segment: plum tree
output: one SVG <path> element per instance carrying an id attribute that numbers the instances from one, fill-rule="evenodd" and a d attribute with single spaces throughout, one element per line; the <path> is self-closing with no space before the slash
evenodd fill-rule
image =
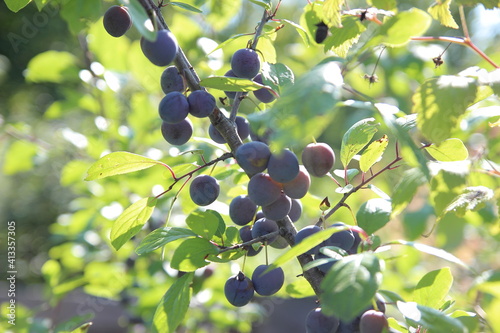
<path id="1" fill-rule="evenodd" d="M 231 68 L 233 72 L 237 77 L 244 78 L 252 79 L 259 73 L 260 69 L 260 60 L 258 55 L 255 51 L 251 49 L 246 48 L 238 50 L 234 53 L 231 59 Z"/>
<path id="2" fill-rule="evenodd" d="M 243 306 L 249 303 L 252 298 L 254 294 L 254 287 L 252 281 L 247 277 L 241 271 L 234 276 L 230 277 L 226 282 L 224 288 L 224 292 L 227 300 L 233 305 L 239 307 Z"/>
<path id="3" fill-rule="evenodd" d="M 268 167 L 268 163 L 271 156 L 270 148 L 264 143 L 257 141 L 253 141 L 245 143 L 238 148 L 235 153 L 235 157 L 240 167 L 248 173 L 253 175 L 254 174 L 262 172 Z"/>
<path id="4" fill-rule="evenodd" d="M 295 236 L 295 244 L 297 244 L 304 240 L 306 238 L 317 232 L 321 231 L 321 227 L 314 225 L 309 225 L 299 230 Z M 319 249 L 322 245 L 321 244 L 312 248 L 305 252 L 307 254 L 314 254 L 318 253 Z"/>
<path id="5" fill-rule="evenodd" d="M 159 114 L 161 119 L 165 122 L 172 124 L 179 123 L 187 117 L 189 110 L 189 105 L 185 96 L 179 92 L 175 91 L 169 93 L 160 101 L 159 108 Z"/>
<path id="6" fill-rule="evenodd" d="M 190 118 L 186 118 L 179 122 L 180 123 L 171 124 L 163 121 L 161 127 L 161 131 L 162 135 L 167 142 L 173 145 L 182 145 L 188 142 L 192 135 L 193 131 L 193 127 L 192 122 L 188 119 Z"/>
<path id="7" fill-rule="evenodd" d="M 256 204 L 247 196 L 241 195 L 234 198 L 231 202 L 229 206 L 229 215 L 232 221 L 236 224 L 242 226 L 247 224 L 253 221 L 255 215 L 256 215 L 257 208 Z"/>
<path id="8" fill-rule="evenodd" d="M 273 180 L 271 178 L 268 174 L 258 173 L 251 178 L 248 184 L 248 195 L 253 202 L 258 205 L 263 206 L 270 205 L 280 197 L 281 193 L 281 185 Z"/>
<path id="9" fill-rule="evenodd" d="M 122 6 L 115 5 L 110 7 L 105 13 L 103 19 L 103 24 L 105 29 L 111 36 L 115 37 L 119 37 L 125 34 L 130 28 L 132 24 L 132 20 L 130 15 L 126 7 Z"/>
<path id="10" fill-rule="evenodd" d="M 208 175 L 199 175 L 193 179 L 190 185 L 190 196 L 193 202 L 200 206 L 205 206 L 210 204 L 214 202 L 218 198 L 220 191 L 220 187 L 217 180 L 213 177 Z"/>
<path id="11" fill-rule="evenodd" d="M 283 183 L 283 190 L 290 198 L 297 199 L 303 198 L 307 193 L 311 184 L 311 180 L 309 174 L 307 170 L 303 165 L 299 165 L 299 171 L 296 177 L 290 181 Z"/>
<path id="12" fill-rule="evenodd" d="M 268 165 L 268 172 L 271 178 L 277 182 L 283 183 L 289 182 L 296 178 L 299 172 L 299 164 L 298 160 L 296 156 L 292 151 L 288 150 L 284 150 L 277 153 L 272 153 L 269 160 Z"/>
<path id="13" fill-rule="evenodd" d="M 373 310 L 369 310 L 364 312 L 360 320 L 360 333 L 382 333 L 384 330 L 389 328 L 387 319 L 383 313 L 379 311 Z"/>
<path id="14" fill-rule="evenodd" d="M 208 117 L 213 111 L 216 106 L 216 101 L 214 96 L 207 92 L 203 90 L 196 90 L 191 93 L 187 98 L 189 106 L 189 113 L 194 116 L 200 118 Z"/>
<path id="15" fill-rule="evenodd" d="M 321 177 L 327 174 L 332 168 L 335 162 L 335 155 L 332 149 L 328 144 L 324 143 L 311 143 L 304 148 L 302 152 L 302 162 L 305 167 L 310 175 L 317 177 Z"/>
<path id="16" fill-rule="evenodd" d="M 306 328 L 306 333 L 336 333 L 339 326 L 339 319 L 333 316 L 326 316 L 321 310 L 321 308 L 315 308 L 308 313 L 305 324 Z"/>
<path id="17" fill-rule="evenodd" d="M 254 96 L 260 101 L 264 103 L 269 103 L 275 100 L 276 96 L 267 89 L 263 88 L 253 91 Z M 252 80 L 260 84 L 263 84 L 262 75 L 260 73 Z"/>
<path id="18" fill-rule="evenodd" d="M 281 267 L 274 268 L 268 272 L 264 273 L 268 268 L 270 266 L 262 264 L 256 267 L 252 275 L 252 282 L 254 286 L 255 292 L 262 296 L 270 296 L 274 294 L 280 290 L 284 283 L 285 276 L 283 271 Z"/>
<path id="19" fill-rule="evenodd" d="M 163 93 L 167 94 L 174 91 L 181 92 L 181 93 L 185 91 L 185 85 L 184 80 L 177 67 L 173 66 L 168 66 L 162 73 L 160 79 L 160 83 Z"/>
<path id="20" fill-rule="evenodd" d="M 272 203 L 268 205 L 262 207 L 262 210 L 266 218 L 273 220 L 279 220 L 285 218 L 289 213 L 291 209 L 292 202 L 290 198 L 283 193 L 281 193 L 280 197 Z"/>
<path id="21" fill-rule="evenodd" d="M 178 43 L 174 35 L 168 30 L 163 29 L 158 31 L 155 41 L 151 41 L 145 38 L 146 37 L 141 37 L 140 45 L 143 53 L 154 65 L 161 66 L 167 66 L 173 61 L 177 54 L 178 50 Z"/>
<path id="22" fill-rule="evenodd" d="M 252 228 L 252 237 L 255 238 L 268 235 L 279 230 L 278 226 L 275 221 L 265 218 L 261 218 L 255 222 Z M 267 243 L 271 243 L 277 239 L 278 234 L 274 235 L 276 236 L 269 236 L 267 240 Z"/>

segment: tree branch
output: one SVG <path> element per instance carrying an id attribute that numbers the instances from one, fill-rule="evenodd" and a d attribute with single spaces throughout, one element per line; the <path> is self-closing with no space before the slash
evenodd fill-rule
<path id="1" fill-rule="evenodd" d="M 218 107 L 214 111 L 209 117 L 211 122 L 225 139 L 233 154 L 242 143 L 232 122 L 226 117 L 222 113 Z M 185 55 L 185 54 L 180 46 L 177 55 L 174 60 L 175 64 L 179 71 L 185 75 L 186 82 L 191 90 L 200 90 L 205 88 L 200 86 L 200 80 L 193 67 Z M 167 25 L 164 20 L 160 8 L 158 8 L 152 0 L 138 0 L 146 11 L 152 21 L 157 23 L 160 28 L 169 30 Z M 280 229 L 280 234 L 286 239 L 290 246 L 293 246 L 295 242 L 295 235 L 297 231 L 290 219 L 287 217 L 277 222 Z M 304 276 L 310 284 L 317 295 L 320 295 L 320 284 L 324 276 L 322 272 L 316 268 L 304 271 Z M 263 30 L 265 24 L 269 18 L 269 13 L 265 10 L 263 16 L 258 26 L 252 44 L 252 48 L 256 47 L 258 39 Z M 297 258 L 302 267 L 306 264 L 313 260 L 312 255 L 303 254 L 297 257 Z"/>

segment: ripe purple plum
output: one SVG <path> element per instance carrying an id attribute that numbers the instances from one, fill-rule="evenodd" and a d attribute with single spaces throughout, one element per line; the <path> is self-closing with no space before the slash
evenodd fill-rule
<path id="1" fill-rule="evenodd" d="M 193 179 L 190 185 L 190 197 L 194 203 L 200 206 L 205 206 L 210 204 L 214 202 L 217 198 L 220 192 L 220 187 L 217 180 L 213 177 L 208 175 L 199 175 Z"/>
<path id="2" fill-rule="evenodd" d="M 237 275 L 230 277 L 226 282 L 224 288 L 224 292 L 227 300 L 233 305 L 239 307 L 243 306 L 249 303 L 252 298 L 254 294 L 254 287 L 252 281 L 247 277 L 240 271 Z"/>
<path id="3" fill-rule="evenodd" d="M 176 91 L 168 93 L 160 102 L 159 107 L 159 115 L 163 121 L 172 124 L 179 123 L 187 117 L 189 109 L 189 105 L 185 96 L 179 92 Z"/>
<path id="4" fill-rule="evenodd" d="M 132 20 L 130 15 L 126 7 L 116 5 L 110 7 L 105 13 L 103 19 L 103 24 L 105 29 L 111 36 L 115 37 L 119 37 L 123 35 L 128 31 L 132 24 Z"/>
<path id="5" fill-rule="evenodd" d="M 332 149 L 328 144 L 324 143 L 312 143 L 307 145 L 304 149 L 302 153 L 302 162 L 305 167 L 311 176 L 321 177 L 327 174 L 332 168 L 335 162 L 335 155 Z"/>
<path id="6" fill-rule="evenodd" d="M 237 77 L 244 78 L 252 79 L 259 73 L 260 69 L 260 60 L 257 52 L 251 49 L 246 48 L 236 51 L 233 55 L 231 61 L 231 68 L 233 72 Z"/>
<path id="7" fill-rule="evenodd" d="M 173 61 L 177 54 L 178 48 L 178 43 L 174 35 L 170 31 L 166 30 L 159 30 L 156 37 L 155 41 L 151 41 L 143 37 L 141 38 L 140 43 L 141 49 L 143 53 L 154 65 L 161 66 L 167 66 Z"/>
<path id="8" fill-rule="evenodd" d="M 216 101 L 214 96 L 207 92 L 203 90 L 196 90 L 191 93 L 187 98 L 189 106 L 189 113 L 194 116 L 198 118 L 202 118 L 207 117 L 212 113 L 216 106 Z"/>
<path id="9" fill-rule="evenodd" d="M 161 132 L 165 140 L 169 143 L 173 145 L 182 145 L 188 142 L 192 135 L 193 131 L 193 126 L 191 121 L 187 118 L 186 118 L 180 122 L 175 124 L 170 124 L 162 121 Z"/>
<path id="10" fill-rule="evenodd" d="M 272 153 L 269 160 L 268 165 L 268 172 L 272 179 L 280 183 L 284 183 L 292 181 L 298 175 L 299 171 L 299 164 L 298 160 L 296 156 L 292 151 L 288 150 L 284 150 L 277 153 Z"/>
<path id="11" fill-rule="evenodd" d="M 185 91 L 185 85 L 183 77 L 175 66 L 168 66 L 163 72 L 160 79 L 161 88 L 164 93 L 167 94 L 174 91 L 181 92 L 181 93 Z"/>

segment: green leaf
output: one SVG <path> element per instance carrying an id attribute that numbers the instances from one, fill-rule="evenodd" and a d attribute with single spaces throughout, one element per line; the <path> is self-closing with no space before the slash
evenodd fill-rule
<path id="1" fill-rule="evenodd" d="M 434 19 L 439 20 L 442 25 L 448 27 L 455 29 L 458 29 L 459 27 L 455 21 L 450 11 L 451 0 L 438 0 L 432 4 L 427 10 Z"/>
<path id="2" fill-rule="evenodd" d="M 437 145 L 433 144 L 424 148 L 435 160 L 443 162 L 462 161 L 468 159 L 468 150 L 460 139 L 452 138 L 444 141 Z"/>
<path id="3" fill-rule="evenodd" d="M 249 1 L 260 6 L 267 10 L 269 10 L 271 7 L 271 1 L 269 0 L 251 0 Z"/>
<path id="4" fill-rule="evenodd" d="M 425 11 L 415 8 L 413 8 L 407 11 L 401 11 L 394 16 L 387 19 L 381 27 L 377 35 L 372 38 L 366 46 L 373 46 L 383 44 L 389 47 L 401 47 L 408 43 L 413 36 L 419 36 L 426 32 L 432 21 L 432 18 Z"/>
<path id="5" fill-rule="evenodd" d="M 153 197 L 144 198 L 136 202 L 127 208 L 118 218 L 113 224 L 110 235 L 111 242 L 114 248 L 118 250 L 130 239 L 139 232 L 152 214 L 157 201 L 157 199 Z"/>
<path id="6" fill-rule="evenodd" d="M 342 26 L 341 19 L 341 8 L 344 3 L 344 0 L 325 0 L 323 6 L 323 13 L 326 25 L 337 27 L 341 27 Z"/>
<path id="7" fill-rule="evenodd" d="M 257 90 L 265 87 L 265 86 L 251 80 L 243 78 L 230 77 L 220 76 L 213 76 L 204 79 L 200 81 L 200 85 L 207 88 L 211 88 L 226 91 L 244 92 Z"/>
<path id="8" fill-rule="evenodd" d="M 435 309 L 434 309 L 420 305 L 414 302 L 397 302 L 397 306 L 399 310 L 403 315 L 408 323 L 413 326 L 422 326 L 423 329 L 427 329 L 430 332 L 437 332 L 464 333 L 468 331 L 458 319 L 452 318 L 441 312 Z"/>
<path id="9" fill-rule="evenodd" d="M 170 2 L 167 4 L 171 5 L 176 6 L 183 9 L 193 12 L 198 13 L 202 13 L 202 11 L 196 7 L 193 6 L 186 3 L 180 2 Z"/>
<path id="10" fill-rule="evenodd" d="M 396 244 L 400 245 L 404 245 L 409 246 L 423 253 L 429 254 L 445 260 L 456 264 L 469 270 L 473 269 L 458 258 L 452 254 L 442 249 L 436 248 L 428 245 L 402 240 L 398 240 L 396 241 L 392 241 L 387 244 L 390 245 Z"/>
<path id="11" fill-rule="evenodd" d="M 388 138 L 386 134 L 382 138 L 371 143 L 365 150 L 361 156 L 359 163 L 360 168 L 362 172 L 366 172 L 380 159 L 388 145 Z"/>
<path id="12" fill-rule="evenodd" d="M 157 32 L 151 29 L 152 27 L 151 21 L 145 10 L 138 0 L 120 0 L 120 3 L 127 7 L 128 11 L 131 16 L 133 24 L 142 36 L 151 41 L 157 40 L 156 39 Z"/>
<path id="13" fill-rule="evenodd" d="M 23 8 L 32 1 L 30 0 L 5 0 L 5 4 L 7 5 L 8 9 L 12 11 L 13 12 L 17 12 Z"/>
<path id="14" fill-rule="evenodd" d="M 462 190 L 466 183 L 465 173 L 457 173 L 460 172 L 457 167 L 453 171 L 441 170 L 431 179 L 431 186 L 430 201 L 434 209 L 437 216 L 441 218 L 446 214 L 448 206 L 461 194 Z"/>
<path id="15" fill-rule="evenodd" d="M 446 267 L 441 269 L 432 271 L 424 275 L 417 284 L 413 293 L 413 300 L 419 304 L 425 306 L 432 308 L 439 309 L 443 303 L 444 299 L 448 293 L 453 283 L 453 277 L 450 268 Z"/>
<path id="16" fill-rule="evenodd" d="M 204 211 L 200 210 L 196 210 L 189 215 L 186 219 L 186 223 L 192 231 L 206 239 L 211 240 L 218 228 L 220 223 L 221 216 L 216 212 L 212 210 L 208 210 Z"/>
<path id="17" fill-rule="evenodd" d="M 198 235 L 190 230 L 185 228 L 171 227 L 165 227 L 163 228 L 159 228 L 153 231 L 144 238 L 136 249 L 136 253 L 140 255 L 148 253 L 153 251 L 173 241 L 184 238 L 191 237 L 195 237 Z"/>
<path id="18" fill-rule="evenodd" d="M 95 22 L 98 18 L 102 16 L 104 12 L 102 8 L 102 0 L 73 0 L 71 1 L 64 1 L 61 5 L 60 14 L 62 18 L 66 21 L 70 31 L 75 36 L 83 30 L 86 30 L 91 23 Z"/>
<path id="19" fill-rule="evenodd" d="M 375 118 L 366 118 L 355 123 L 343 136 L 340 154 L 340 159 L 345 168 L 347 168 L 347 166 L 354 156 L 369 143 L 378 129 L 379 124 L 375 122 Z"/>
<path id="20" fill-rule="evenodd" d="M 163 297 L 155 312 L 153 319 L 153 324 L 156 331 L 162 333 L 174 333 L 184 318 L 188 310 L 192 292 L 191 284 L 193 280 L 194 274 L 192 273 L 187 273 L 176 280 L 168 290 Z"/>
<path id="21" fill-rule="evenodd" d="M 357 224 L 369 234 L 373 233 L 380 229 L 388 223 L 390 219 L 392 210 L 391 202 L 380 198 L 375 198 L 369 200 L 362 204 L 356 215 Z"/>
<path id="22" fill-rule="evenodd" d="M 342 27 L 334 27 L 330 28 L 331 34 L 324 42 L 324 48 L 325 52 L 329 50 L 333 51 L 337 56 L 344 58 L 347 56 L 349 50 L 353 45 L 357 43 L 360 37 L 361 33 L 365 31 L 366 27 L 362 24 L 358 17 L 354 16 L 344 16 L 342 19 Z"/>
<path id="23" fill-rule="evenodd" d="M 312 248 L 320 244 L 327 239 L 333 234 L 340 231 L 347 230 L 347 227 L 341 226 L 337 226 L 335 227 L 331 227 L 321 231 L 317 232 L 312 235 L 307 237 L 307 239 L 293 246 L 285 252 L 280 255 L 268 268 L 268 271 L 281 266 Z"/>
<path id="24" fill-rule="evenodd" d="M 265 61 L 262 65 L 261 72 L 263 80 L 263 83 L 271 87 L 274 91 L 280 92 L 284 87 L 290 86 L 294 84 L 294 75 L 291 69 L 285 65 L 281 63 L 272 64 Z"/>
<path id="25" fill-rule="evenodd" d="M 257 127 L 260 123 L 263 132 L 269 128 L 274 128 L 272 139 L 274 149 L 278 150 L 296 145 L 303 146 L 310 142 L 310 137 L 318 137 L 330 123 L 336 114 L 332 111 L 340 97 L 341 88 L 343 84 L 343 79 L 338 63 L 331 61 L 317 66 L 297 79 L 294 85 L 287 86 L 282 91 L 281 96 L 268 111 L 249 115 L 250 122 Z"/>
<path id="26" fill-rule="evenodd" d="M 77 328 L 71 331 L 71 333 L 87 333 L 89 329 L 92 325 L 92 322 L 88 322 L 88 323 L 83 324 Z"/>
<path id="27" fill-rule="evenodd" d="M 127 152 L 113 152 L 97 160 L 89 169 L 87 173 L 87 177 L 84 179 L 88 181 L 100 179 L 115 175 L 124 174 L 148 168 L 157 165 L 165 166 L 164 163 L 135 154 Z"/>
<path id="28" fill-rule="evenodd" d="M 65 81 L 73 81 L 78 80 L 78 75 L 79 69 L 76 65 L 77 60 L 74 55 L 68 52 L 52 51 L 47 51 L 37 55 L 31 59 L 28 65 L 26 75 L 26 81 L 35 83 L 44 82 L 61 83 Z"/>
<path id="29" fill-rule="evenodd" d="M 483 186 L 475 186 L 463 189 L 462 193 L 457 197 L 444 209 L 444 213 L 451 212 L 455 212 L 458 216 L 462 217 L 468 211 L 472 211 L 482 207 L 485 202 L 493 199 L 494 195 L 493 190 Z"/>
<path id="30" fill-rule="evenodd" d="M 396 186 L 392 195 L 392 215 L 395 216 L 400 214 L 409 204 L 412 200 L 417 191 L 418 187 L 426 183 L 426 179 L 422 172 L 419 169 L 415 168 L 404 172 L 399 182 Z"/>
<path id="31" fill-rule="evenodd" d="M 458 320 L 467 328 L 468 332 L 478 332 L 479 324 L 479 317 L 476 313 L 463 311 L 464 310 L 457 310 L 450 314 L 451 319 L 452 318 L 456 318 Z"/>
<path id="32" fill-rule="evenodd" d="M 417 114 L 417 123 L 418 127 L 424 136 L 429 140 L 435 143 L 439 143 L 449 138 L 452 132 L 459 124 L 460 119 L 467 109 L 474 101 L 476 97 L 477 87 L 477 82 L 472 78 L 457 76 L 444 75 L 439 77 L 430 79 L 424 82 L 417 90 L 412 99 L 414 104 L 412 111 Z"/>
<path id="33" fill-rule="evenodd" d="M 178 270 L 189 272 L 196 270 L 198 268 L 206 266 L 209 262 L 204 259 L 211 254 L 218 254 L 219 252 L 218 248 L 207 239 L 196 237 L 198 238 L 191 238 L 183 241 L 175 251 L 171 261 L 171 267 Z"/>
<path id="34" fill-rule="evenodd" d="M 320 298 L 322 309 L 326 315 L 334 315 L 346 321 L 350 321 L 371 304 L 371 302 L 382 281 L 381 264 L 380 260 L 372 253 L 363 253 L 346 257 L 337 262 L 326 275 L 321 284 L 322 293 Z"/>
<path id="35" fill-rule="evenodd" d="M 302 298 L 315 296 L 315 295 L 314 291 L 309 283 L 306 279 L 302 278 L 301 278 L 287 285 L 285 289 L 288 295 L 289 296 L 293 298 Z"/>
<path id="36" fill-rule="evenodd" d="M 36 155 L 38 151 L 38 146 L 31 142 L 19 140 L 13 142 L 7 150 L 3 160 L 4 160 L 3 171 L 5 175 L 12 175 L 18 173 L 27 171 L 32 170 L 34 166 L 34 162 L 33 160 Z"/>
<path id="37" fill-rule="evenodd" d="M 308 35 L 306 30 L 299 24 L 292 21 L 286 19 L 282 19 L 281 22 L 285 22 L 285 23 L 289 24 L 295 28 L 297 32 L 300 36 L 304 42 L 306 46 L 310 46 L 311 42 L 310 41 L 309 35 Z"/>

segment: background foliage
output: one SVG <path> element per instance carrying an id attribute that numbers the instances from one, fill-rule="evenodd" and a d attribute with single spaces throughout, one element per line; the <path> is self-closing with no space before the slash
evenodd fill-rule
<path id="1" fill-rule="evenodd" d="M 264 113 L 266 106 L 247 99 L 242 102 L 239 113 L 248 116 L 256 131 L 270 125 L 276 130 L 272 142 L 273 146 L 290 145 L 297 153 L 315 137 L 318 142 L 329 142 L 338 156 L 335 169 L 358 168 L 358 163 L 340 151 L 344 134 L 358 121 L 372 117 L 380 125 L 372 140 L 388 135 L 389 145 L 382 161 L 375 165 L 374 171 L 393 160 L 396 140 L 401 143 L 405 166 L 385 172 L 374 180 L 372 190 L 362 190 L 347 199 L 360 226 L 380 237 L 381 243 L 394 242 L 391 250 L 380 254 L 385 261 L 381 289 L 390 291 L 383 296 L 418 302 L 426 321 L 447 301 L 455 301 L 453 308 L 476 313 L 488 320 L 488 326 L 474 318 L 469 331 L 499 331 L 500 325 L 499 244 L 499 166 L 500 138 L 497 123 L 500 113 L 498 76 L 484 80 L 484 71 L 493 72 L 491 64 L 463 45 L 452 44 L 443 55 L 444 64 L 436 68 L 431 58 L 441 55 L 448 43 L 407 40 L 412 36 L 463 36 L 457 4 L 463 3 L 472 40 L 495 62 L 500 64 L 499 13 L 495 2 L 453 1 L 450 14 L 444 8 L 449 2 L 438 4 L 428 13 L 429 4 L 418 1 L 349 1 L 350 8 L 365 8 L 369 5 L 400 12 L 379 29 L 374 22 L 361 22 L 351 15 L 340 18 L 352 37 L 336 26 L 340 19 L 302 1 L 283 1 L 275 18 L 292 21 L 269 22 L 258 47 L 267 62 L 285 64 L 293 73 L 296 84 L 287 90 L 285 81 L 275 87 L 283 96 Z M 70 331 L 89 318 L 76 317 L 63 324 L 54 316 L 36 316 L 43 308 L 56 308 L 72 290 L 122 302 L 128 317 L 119 323 L 130 331 L 144 327 L 150 332 L 158 304 L 168 289 L 193 294 L 188 317 L 181 323 L 185 332 L 231 331 L 250 332 L 253 324 L 267 315 L 257 302 L 240 310 L 229 306 L 223 295 L 222 282 L 237 271 L 243 259 L 227 264 L 214 264 L 179 278 L 174 253 L 181 242 L 171 241 L 161 250 L 139 256 L 135 250 L 150 232 L 163 226 L 170 213 L 170 226 L 186 227 L 186 217 L 198 209 L 184 190 L 174 202 L 179 185 L 158 200 L 145 227 L 133 239 L 120 242 L 119 251 L 109 238 L 116 218 L 135 201 L 162 193 L 171 184 L 171 174 L 160 166 L 94 181 L 83 181 L 93 163 L 105 154 L 125 150 L 172 166 L 178 175 L 190 171 L 202 162 L 199 155 L 180 153 L 199 148 L 207 160 L 221 155 L 227 148 L 207 140 L 208 119 L 194 119 L 195 139 L 181 148 L 168 145 L 161 137 L 157 106 L 162 96 L 159 79 L 163 69 L 150 64 L 140 51 L 138 30 L 133 28 L 122 38 L 109 37 L 102 27 L 102 14 L 114 2 L 97 0 L 7 1 L 0 3 L 0 137 L 1 165 L 0 220 L 17 222 L 19 287 L 43 283 L 44 303 L 38 307 L 19 307 L 16 332 Z M 201 14 L 170 5 L 162 9 L 167 22 L 201 78 L 226 73 L 232 52 L 245 46 L 262 15 L 261 1 L 193 0 L 184 2 L 201 10 Z M 228 217 L 228 202 L 235 196 L 246 193 L 247 179 L 230 160 L 216 164 L 212 173 L 221 183 L 221 196 L 211 207 L 214 221 L 225 220 L 226 236 L 236 232 Z M 334 205 L 342 196 L 331 179 L 314 179 L 309 194 L 303 199 L 304 215 L 296 224 L 298 229 L 317 220 L 322 199 L 327 196 Z M 303 273 L 296 260 L 285 262 L 286 285 L 277 296 L 302 298 L 313 293 L 297 275 Z M 318 77 L 330 63 L 325 60 L 338 55 L 344 81 L 354 94 L 340 89 L 334 94 L 322 94 L 321 87 L 330 78 Z M 459 161 L 423 164 L 413 160 L 410 148 L 412 141 L 450 145 L 440 150 L 430 146 L 423 155 L 441 161 Z M 389 214 L 362 216 L 370 200 L 380 200 L 381 191 L 393 198 Z M 322 16 L 331 26 L 331 35 L 322 46 L 314 42 L 315 23 Z M 399 133 L 394 118 L 417 113 L 418 128 Z M 389 315 L 411 324 L 409 302 L 389 309 Z M 354 225 L 351 211 L 340 208 L 331 219 Z M 468 158 L 460 158 L 461 145 L 444 139 L 458 138 L 467 146 Z M 263 256 L 247 258 L 246 267 L 254 267 L 264 262 Z M 446 261 L 449 252 L 468 268 Z M 363 75 L 377 74 L 379 82 L 370 84 Z M 269 255 L 271 262 L 283 252 L 270 248 Z M 221 90 L 209 89 L 217 98 L 225 96 Z M 363 259 L 367 267 L 373 267 L 371 255 Z M 431 290 L 426 289 L 425 279 L 433 281 Z M 1 329 L 12 329 L 4 320 Z M 380 43 L 389 46 L 381 53 Z M 446 251 L 446 255 L 426 246 Z M 273 31 L 281 22 L 284 28 Z"/>

